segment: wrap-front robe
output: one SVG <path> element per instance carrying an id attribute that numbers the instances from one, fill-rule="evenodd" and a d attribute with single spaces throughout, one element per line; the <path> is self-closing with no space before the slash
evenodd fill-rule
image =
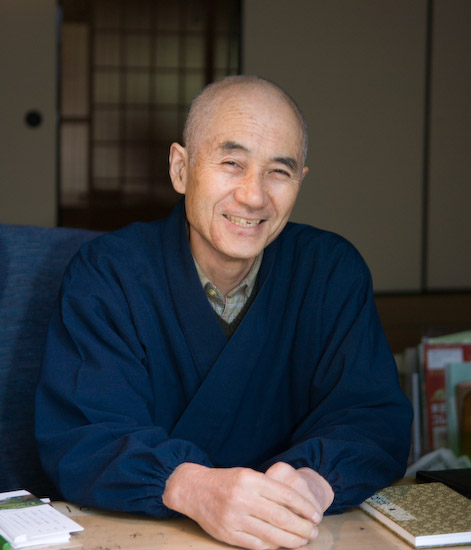
<path id="1" fill-rule="evenodd" d="M 396 368 L 376 313 L 369 272 L 357 251 L 342 237 L 307 226 L 289 223 L 276 240 L 266 248 L 258 278 L 257 295 L 232 337 L 227 339 L 199 281 L 187 239 L 183 201 L 168 219 L 150 223 L 137 223 L 83 245 L 65 273 L 56 311 L 51 321 L 36 401 L 36 436 L 43 465 L 66 499 L 88 505 L 165 517 L 175 514 L 164 506 L 161 499 L 167 477 L 183 461 L 217 467 L 246 466 L 263 471 L 279 460 L 297 467 L 308 466 L 319 472 L 332 486 L 336 496 L 329 512 L 337 512 L 357 503 L 403 474 L 409 449 L 411 407 L 399 388 Z"/>

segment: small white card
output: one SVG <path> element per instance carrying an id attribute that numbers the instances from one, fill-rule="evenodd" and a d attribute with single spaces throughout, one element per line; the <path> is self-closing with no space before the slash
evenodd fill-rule
<path id="1" fill-rule="evenodd" d="M 13 548 L 24 548 L 29 546 L 51 544 L 67 542 L 70 537 L 70 533 L 83 530 L 83 527 L 48 504 L 46 504 L 27 491 L 19 490 L 4 493 L 0 493 L 0 534 L 11 543 Z"/>

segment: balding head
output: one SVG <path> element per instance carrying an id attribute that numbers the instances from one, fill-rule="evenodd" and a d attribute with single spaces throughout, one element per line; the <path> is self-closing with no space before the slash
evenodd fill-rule
<path id="1" fill-rule="evenodd" d="M 169 170 L 173 186 L 177 192 L 185 195 L 185 211 L 188 224 L 191 250 L 200 267 L 215 284 L 222 283 L 228 292 L 248 271 L 256 257 L 276 238 L 286 225 L 308 168 L 304 164 L 306 133 L 302 116 L 293 100 L 275 85 L 258 77 L 237 76 L 224 79 L 209 86 L 198 95 L 192 105 L 185 129 L 185 146 L 173 142 L 170 149 Z"/>
<path id="2" fill-rule="evenodd" d="M 308 141 L 306 121 L 296 102 L 283 90 L 272 82 L 257 76 L 247 75 L 236 75 L 227 77 L 210 84 L 201 90 L 192 102 L 183 131 L 183 141 L 191 159 L 194 159 L 196 150 L 200 141 L 207 134 L 206 129 L 223 104 L 229 98 L 235 98 L 239 93 L 241 97 L 252 94 L 266 94 L 267 98 L 276 98 L 289 106 L 298 122 L 302 138 L 302 156 L 305 161 L 307 153 L 307 145 Z"/>

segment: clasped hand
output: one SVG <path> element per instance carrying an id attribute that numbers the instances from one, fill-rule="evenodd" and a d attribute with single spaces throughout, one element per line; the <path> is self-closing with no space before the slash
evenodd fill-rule
<path id="1" fill-rule="evenodd" d="M 319 534 L 317 526 L 321 520 L 324 512 L 331 504 L 334 494 L 326 480 L 309 468 L 296 469 L 285 463 L 274 464 L 265 474 L 246 468 L 211 468 L 191 463 L 183 463 L 168 478 L 162 501 L 166 506 L 193 519 L 207 532 L 215 538 L 230 544 L 251 549 L 297 548 L 304 545 Z"/>

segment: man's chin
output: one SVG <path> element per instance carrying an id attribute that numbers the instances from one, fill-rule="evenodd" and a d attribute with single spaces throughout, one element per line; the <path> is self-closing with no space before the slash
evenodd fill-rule
<path id="1" fill-rule="evenodd" d="M 222 251 L 224 255 L 228 260 L 237 261 L 252 261 L 261 253 L 265 246 L 253 247 L 244 247 L 240 246 L 238 247 L 232 247 Z"/>

